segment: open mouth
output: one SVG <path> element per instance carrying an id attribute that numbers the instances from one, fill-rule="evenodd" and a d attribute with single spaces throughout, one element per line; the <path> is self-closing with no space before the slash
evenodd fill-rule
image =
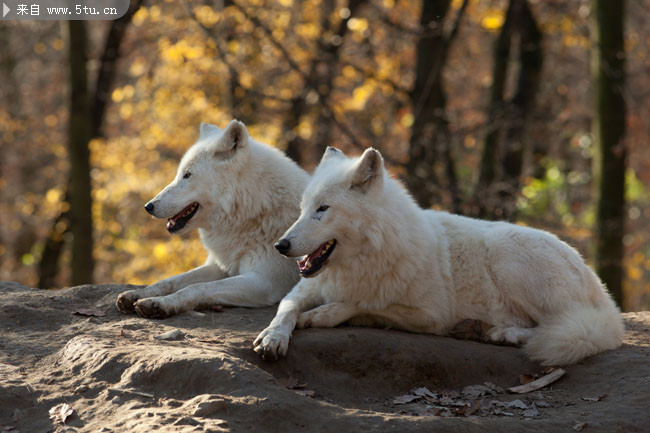
<path id="1" fill-rule="evenodd" d="M 199 202 L 193 202 L 193 203 L 184 208 L 184 209 L 174 216 L 168 219 L 166 226 L 168 232 L 173 233 L 177 231 L 182 229 L 190 220 L 196 213 L 199 207 Z"/>
<path id="2" fill-rule="evenodd" d="M 299 273 L 304 277 L 309 277 L 313 276 L 321 269 L 336 246 L 337 241 L 333 239 L 319 246 L 315 251 L 298 261 Z"/>

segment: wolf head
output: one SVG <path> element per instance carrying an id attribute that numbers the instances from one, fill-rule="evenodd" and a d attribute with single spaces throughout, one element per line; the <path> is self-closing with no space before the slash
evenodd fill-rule
<path id="1" fill-rule="evenodd" d="M 382 199 L 382 192 L 386 175 L 381 154 L 373 148 L 368 148 L 359 158 L 348 158 L 339 150 L 328 146 L 302 197 L 300 217 L 287 231 L 274 247 L 283 254 L 290 257 L 301 257 L 298 264 L 302 277 L 315 277 L 327 264 L 355 259 L 369 240 L 376 244 L 380 244 L 376 237 L 381 236 L 372 225 L 372 214 L 382 207 L 377 205 Z"/>
<path id="2" fill-rule="evenodd" d="M 192 227 L 196 228 L 203 227 L 211 213 L 227 207 L 232 199 L 233 181 L 237 178 L 236 174 L 244 167 L 250 153 L 248 132 L 244 124 L 233 119 L 224 130 L 206 123 L 201 123 L 199 139 L 186 153 L 181 160 L 176 176 L 173 181 L 145 205 L 145 210 L 157 218 L 167 218 L 167 230 L 171 233 L 181 233 Z"/>

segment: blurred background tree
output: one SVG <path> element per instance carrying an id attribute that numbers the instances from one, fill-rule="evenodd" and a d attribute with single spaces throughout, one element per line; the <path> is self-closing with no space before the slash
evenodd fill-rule
<path id="1" fill-rule="evenodd" d="M 626 3 L 600 0 L 549 1 L 533 0 L 303 0 L 202 0 L 141 2 L 133 0 L 129 14 L 116 22 L 74 24 L 40 21 L 0 21 L 0 138 L 4 155 L 0 161 L 0 278 L 47 288 L 94 281 L 147 284 L 197 265 L 205 259 L 197 234 L 170 238 L 161 221 L 152 221 L 141 206 L 172 179 L 178 159 L 197 137 L 201 120 L 223 126 L 234 116 L 245 121 L 253 136 L 284 150 L 309 170 L 316 165 L 325 146 L 333 145 L 353 154 L 372 144 L 384 153 L 391 172 L 405 181 L 421 205 L 491 219 L 505 219 L 550 230 L 579 249 L 629 310 L 650 308 L 649 184 L 650 80 L 650 0 Z M 86 190 L 75 189 L 72 179 L 85 179 Z M 67 37 L 68 28 L 87 38 L 84 50 L 82 36 Z"/>

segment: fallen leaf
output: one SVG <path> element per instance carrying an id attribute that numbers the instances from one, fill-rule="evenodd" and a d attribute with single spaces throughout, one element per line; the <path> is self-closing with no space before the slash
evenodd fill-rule
<path id="1" fill-rule="evenodd" d="M 461 392 L 465 398 L 475 399 L 485 395 L 494 393 L 490 388 L 484 385 L 472 385 L 464 388 Z"/>
<path id="2" fill-rule="evenodd" d="M 520 384 L 524 385 L 525 384 L 532 382 L 537 379 L 539 375 L 533 374 L 521 374 L 519 377 Z"/>
<path id="3" fill-rule="evenodd" d="M 509 402 L 505 402 L 505 407 L 510 408 L 524 409 L 528 409 L 528 406 L 518 399 Z"/>
<path id="4" fill-rule="evenodd" d="M 66 403 L 62 403 L 53 407 L 49 411 L 49 416 L 52 421 L 57 423 L 64 424 L 69 417 L 73 414 L 74 410 Z"/>
<path id="5" fill-rule="evenodd" d="M 298 379 L 290 376 L 288 377 L 283 379 L 279 379 L 278 382 L 283 386 L 286 388 L 291 389 L 302 389 L 306 387 L 308 385 L 305 383 L 299 383 Z"/>
<path id="6" fill-rule="evenodd" d="M 500 387 L 491 382 L 484 382 L 484 385 L 491 389 L 493 392 L 497 394 L 502 393 L 504 392 L 503 388 Z"/>
<path id="7" fill-rule="evenodd" d="M 87 316 L 102 317 L 106 315 L 104 311 L 96 309 L 77 309 L 72 313 L 78 315 Z"/>
<path id="8" fill-rule="evenodd" d="M 607 394 L 602 394 L 602 395 L 595 397 L 582 397 L 582 400 L 591 402 L 595 402 L 600 401 L 608 396 Z"/>
<path id="9" fill-rule="evenodd" d="M 510 416 L 514 416 L 514 414 L 510 412 L 499 410 L 498 409 L 492 412 L 494 413 L 492 414 L 497 415 Z"/>
<path id="10" fill-rule="evenodd" d="M 429 397 L 435 399 L 439 398 L 437 394 L 432 392 L 425 387 L 421 387 L 415 389 L 411 391 L 413 395 L 424 397 Z"/>
<path id="11" fill-rule="evenodd" d="M 469 406 L 465 406 L 461 408 L 457 408 L 451 409 L 458 415 L 465 416 L 469 416 L 473 414 L 479 410 L 481 406 L 478 400 L 473 400 Z"/>
<path id="12" fill-rule="evenodd" d="M 73 393 L 78 394 L 85 392 L 90 388 L 86 385 L 79 385 L 74 389 Z"/>
<path id="13" fill-rule="evenodd" d="M 179 329 L 175 329 L 165 333 L 155 336 L 152 338 L 159 340 L 179 340 L 184 338 L 185 334 L 181 331 Z"/>
<path id="14" fill-rule="evenodd" d="M 587 423 L 585 422 L 578 422 L 573 427 L 572 426 L 573 430 L 578 431 L 578 432 L 583 430 L 587 425 Z"/>
<path id="15" fill-rule="evenodd" d="M 421 396 L 415 395 L 406 394 L 395 398 L 393 400 L 393 404 L 406 404 L 417 400 L 422 398 Z"/>
<path id="16" fill-rule="evenodd" d="M 532 405 L 531 408 L 527 409 L 522 412 L 522 416 L 526 418 L 534 418 L 539 416 L 540 414 L 535 405 Z"/>
<path id="17" fill-rule="evenodd" d="M 522 385 L 516 387 L 508 388 L 509 392 L 522 394 L 537 390 L 547 386 L 552 383 L 556 381 L 564 375 L 566 371 L 560 368 L 553 370 L 549 373 L 532 382 Z"/>

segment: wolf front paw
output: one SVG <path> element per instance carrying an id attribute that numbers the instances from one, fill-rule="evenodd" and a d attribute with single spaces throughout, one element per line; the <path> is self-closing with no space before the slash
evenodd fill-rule
<path id="1" fill-rule="evenodd" d="M 116 306 L 120 312 L 127 314 L 134 312 L 134 303 L 140 299 L 139 295 L 134 290 L 130 290 L 122 293 L 119 295 L 116 301 Z"/>
<path id="2" fill-rule="evenodd" d="M 255 340 L 253 344 L 255 352 L 263 358 L 263 359 L 268 361 L 277 359 L 286 355 L 288 348 L 290 338 L 290 334 L 282 332 L 275 328 L 267 328 L 261 332 Z"/>
<path id="3" fill-rule="evenodd" d="M 174 313 L 172 309 L 165 305 L 163 300 L 160 298 L 148 298 L 139 300 L 134 304 L 134 308 L 138 315 L 144 318 L 161 319 L 172 316 Z"/>

